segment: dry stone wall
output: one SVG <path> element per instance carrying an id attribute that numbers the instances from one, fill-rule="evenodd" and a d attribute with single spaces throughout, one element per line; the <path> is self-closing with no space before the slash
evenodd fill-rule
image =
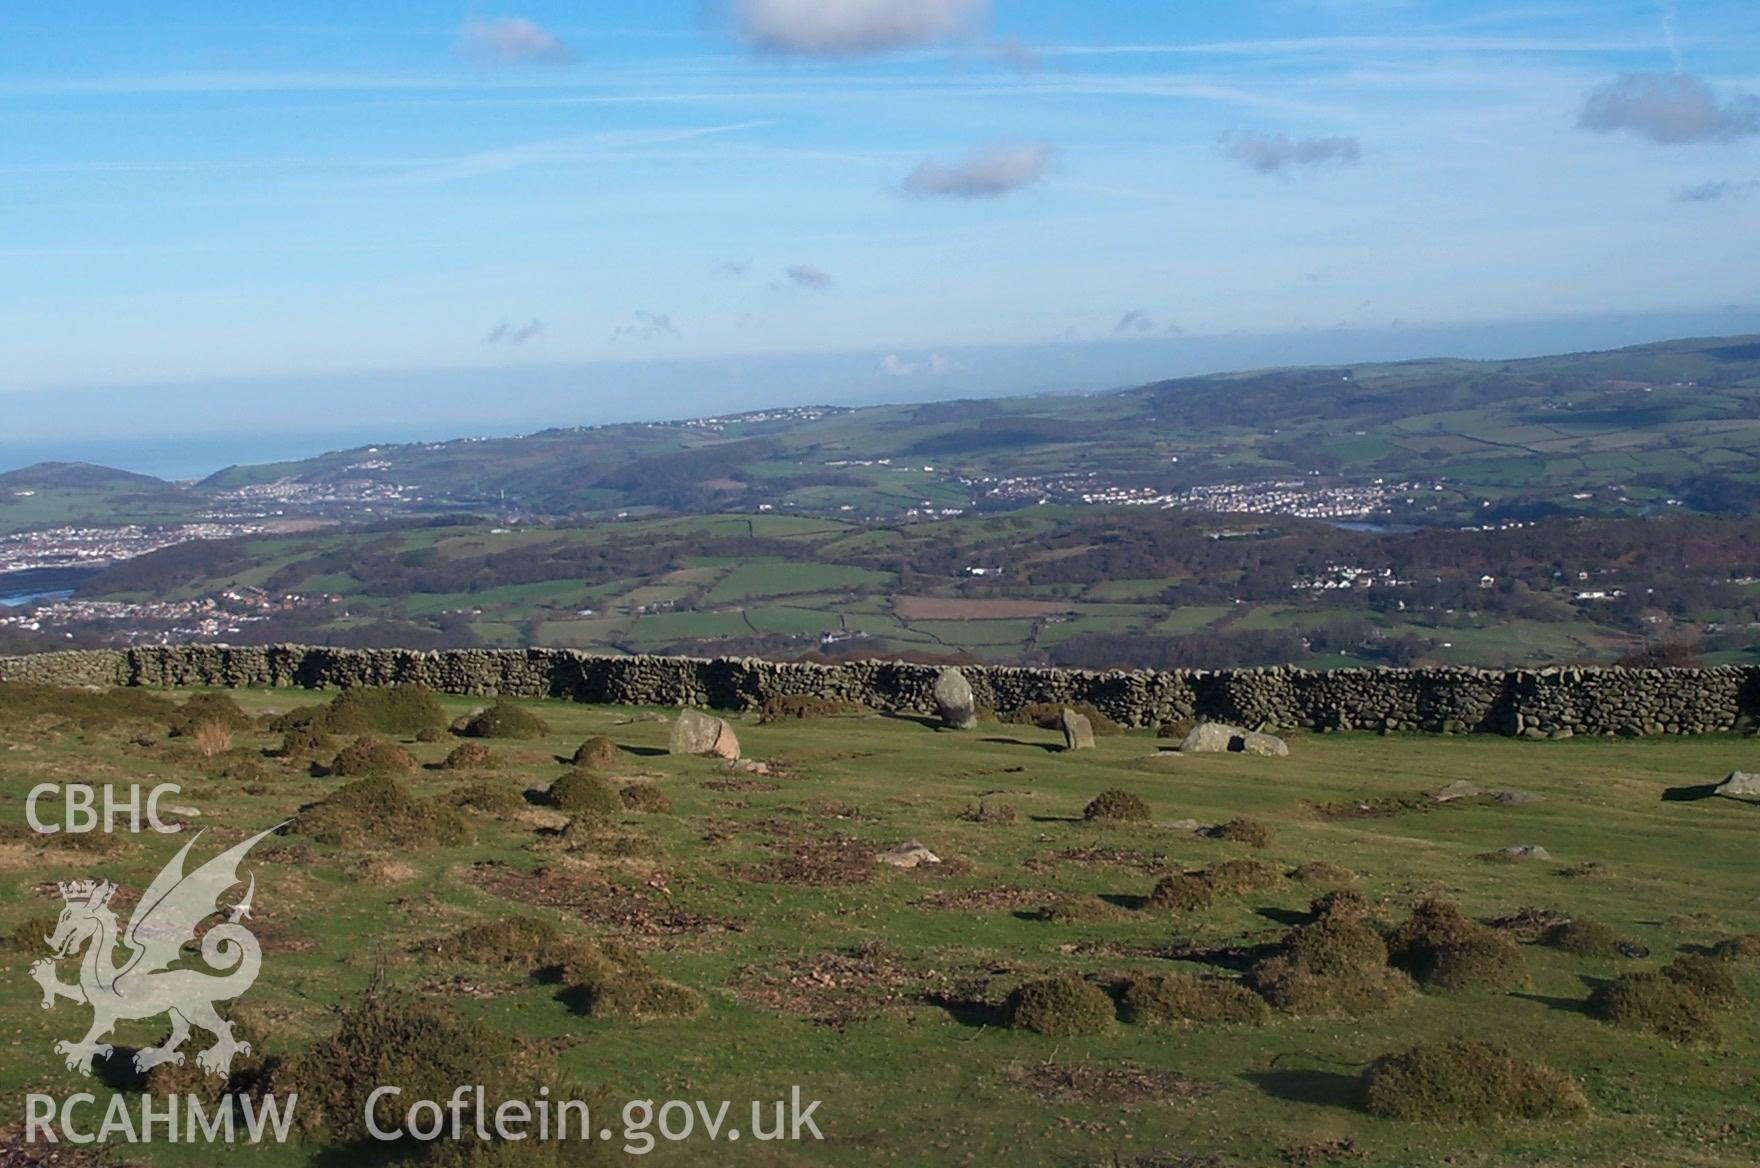
<path id="1" fill-rule="evenodd" d="M 1760 713 L 1760 667 L 1737 666 L 1660 670 L 1581 668 L 1503 671 L 1455 668 L 1312 671 L 1292 668 L 1210 671 L 1085 671 L 974 666 L 962 668 L 980 708 L 1009 710 L 1033 703 L 1091 703 L 1121 724 L 1142 727 L 1166 722 L 1218 720 L 1253 728 L 1351 729 L 1542 736 L 1695 734 L 1747 730 Z M 865 660 L 834 665 L 672 657 L 609 657 L 557 649 L 452 651 L 354 650 L 292 646 L 240 647 L 195 645 L 67 652 L 0 659 L 0 680 L 79 685 L 335 688 L 417 682 L 446 693 L 554 698 L 594 703 L 751 709 L 772 695 L 812 695 L 894 712 L 935 714 L 936 667 Z"/>

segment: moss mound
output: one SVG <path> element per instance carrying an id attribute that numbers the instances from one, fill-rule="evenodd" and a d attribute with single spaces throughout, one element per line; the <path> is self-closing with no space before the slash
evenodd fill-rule
<path id="1" fill-rule="evenodd" d="M 1602 922 L 1585 918 L 1575 918 L 1553 925 L 1543 936 L 1542 944 L 1582 957 L 1612 957 L 1618 955 L 1616 946 L 1621 939 L 1619 934 L 1610 926 Z"/>
<path id="2" fill-rule="evenodd" d="M 1139 796 L 1119 788 L 1113 788 L 1103 792 L 1085 806 L 1082 817 L 1088 821 L 1111 822 L 1149 822 L 1152 816 L 1150 806 Z"/>
<path id="3" fill-rule="evenodd" d="M 414 797 L 398 780 L 387 776 L 373 776 L 349 783 L 318 804 L 303 810 L 287 830 L 335 846 L 373 846 L 408 849 L 441 846 L 455 846 L 469 842 L 473 834 L 467 821 L 455 807 Z"/>
<path id="4" fill-rule="evenodd" d="M 624 754 L 614 741 L 604 736 L 593 736 L 582 743 L 573 754 L 571 761 L 575 767 L 598 769 L 606 769 L 616 767 Z"/>
<path id="5" fill-rule="evenodd" d="M 671 798 L 659 787 L 651 783 L 641 782 L 625 785 L 619 793 L 623 807 L 632 811 L 648 814 L 670 814 L 673 808 Z"/>
<path id="6" fill-rule="evenodd" d="M 362 686 L 349 688 L 333 699 L 324 717 L 326 728 L 336 733 L 361 733 L 374 731 L 399 736 L 414 736 L 425 730 L 443 730 L 447 724 L 446 714 L 432 691 L 421 685 L 400 684 L 389 687 Z"/>
<path id="7" fill-rule="evenodd" d="M 1261 821 L 1247 817 L 1238 817 L 1215 828 L 1214 837 L 1261 849 L 1269 846 L 1273 839 L 1273 831 Z"/>
<path id="8" fill-rule="evenodd" d="M 194 737 L 198 727 L 206 723 L 216 724 L 228 731 L 242 731 L 252 728 L 254 722 L 239 706 L 231 695 L 223 693 L 198 693 L 188 698 L 168 720 L 169 734 L 174 737 Z"/>
<path id="9" fill-rule="evenodd" d="M 383 775 L 387 776 L 408 774 L 417 768 L 417 760 L 407 751 L 400 747 L 372 737 L 362 737 L 338 753 L 328 768 L 331 775 L 346 778 Z"/>
<path id="10" fill-rule="evenodd" d="M 269 1051 L 274 1049 L 273 1030 L 248 1010 L 221 1007 L 219 1011 L 231 1024 L 233 1040 L 247 1048 L 236 1052 L 227 1077 L 212 1076 L 200 1067 L 195 1057 L 200 1045 L 204 1046 L 211 1040 L 205 1032 L 192 1031 L 192 1037 L 182 1046 L 183 1064 L 163 1063 L 147 1072 L 143 1086 L 146 1092 L 158 1096 L 196 1096 L 208 1102 L 218 1102 L 225 1094 L 253 1094 L 263 1084 L 273 1065 Z M 171 1037 L 168 1028 L 153 1045 L 162 1047 Z"/>
<path id="11" fill-rule="evenodd" d="M 548 725 L 540 718 L 528 710 L 503 700 L 465 720 L 460 732 L 464 737 L 498 739 L 531 739 L 541 737 L 548 733 Z"/>
<path id="12" fill-rule="evenodd" d="M 1433 898 L 1417 905 L 1410 918 L 1387 935 L 1388 962 L 1407 973 L 1424 986 L 1444 990 L 1479 989 L 1512 989 L 1528 984 L 1528 974 L 1522 953 L 1512 939 L 1467 917 L 1455 903 Z"/>
<path id="13" fill-rule="evenodd" d="M 450 771 L 491 769 L 496 765 L 497 757 L 489 747 L 477 742 L 467 742 L 459 745 L 450 751 L 440 765 L 441 769 Z"/>
<path id="14" fill-rule="evenodd" d="M 1111 1028 L 1116 1020 L 1113 1000 L 1100 988 L 1073 974 L 1060 974 L 1055 976 L 1022 984 L 1011 993 L 1004 1006 L 1004 1013 L 1010 1027 L 1047 1035 L 1063 1037 L 1101 1033 Z"/>
<path id="15" fill-rule="evenodd" d="M 1072 894 L 1058 898 L 1034 911 L 1035 919 L 1062 924 L 1087 924 L 1116 922 L 1126 919 L 1129 914 L 1123 909 L 1095 895 Z"/>
<path id="16" fill-rule="evenodd" d="M 617 783 L 589 770 L 577 769 L 568 772 L 552 784 L 545 797 L 549 804 L 572 815 L 614 815 L 622 811 L 625 805 Z"/>
<path id="17" fill-rule="evenodd" d="M 1205 870 L 1204 878 L 1216 892 L 1231 894 L 1271 889 L 1282 885 L 1286 878 L 1284 869 L 1278 865 L 1255 859 L 1231 859 L 1212 865 Z"/>
<path id="18" fill-rule="evenodd" d="M 861 712 L 864 708 L 859 705 L 814 695 L 773 695 L 765 700 L 760 707 L 759 720 L 764 723 L 838 716 Z"/>
<path id="19" fill-rule="evenodd" d="M 1325 920 L 1290 931 L 1277 954 L 1257 963 L 1250 973 L 1251 984 L 1273 1007 L 1297 1015 L 1343 1014 L 1357 1016 L 1387 1009 L 1410 993 L 1410 979 L 1387 965 L 1387 948 L 1378 934 L 1362 922 Z"/>
<path id="20" fill-rule="evenodd" d="M 1062 730 L 1062 713 L 1066 708 L 1087 717 L 1096 736 L 1123 734 L 1123 727 L 1091 703 L 1086 702 L 1066 703 L 1041 702 L 1029 704 L 999 715 L 999 721 L 1006 724 L 1029 725 L 1048 730 Z"/>
<path id="21" fill-rule="evenodd" d="M 1597 986 L 1590 996 L 1587 1006 L 1591 1014 L 1617 1027 L 1656 1035 L 1681 1043 L 1710 1044 L 1720 1041 L 1721 1031 L 1710 1004 L 1689 985 L 1661 971 L 1652 970 L 1628 974 Z"/>
<path id="22" fill-rule="evenodd" d="M 1380 1057 L 1367 1069 L 1360 1083 L 1360 1104 L 1370 1115 L 1407 1121 L 1438 1123 L 1492 1123 L 1500 1120 L 1566 1118 L 1588 1113 L 1588 1102 L 1575 1081 L 1561 1072 L 1514 1056 L 1498 1045 L 1479 1041 L 1463 1040 L 1422 1044 L 1404 1052 Z"/>
<path id="23" fill-rule="evenodd" d="M 1147 908 L 1186 912 L 1207 908 L 1214 903 L 1216 892 L 1210 883 L 1202 877 L 1186 873 L 1181 873 L 1162 878 L 1147 897 Z"/>
<path id="24" fill-rule="evenodd" d="M 1262 998 L 1239 984 L 1223 981 L 1206 981 L 1184 974 L 1150 974 L 1131 978 L 1126 984 L 1120 997 L 1120 1014 L 1126 1022 L 1143 1025 L 1223 1025 L 1260 1026 L 1271 1020 L 1271 1010 Z"/>
<path id="25" fill-rule="evenodd" d="M 566 996 L 574 999 L 580 1012 L 589 1017 L 633 1021 L 691 1017 L 703 1010 L 704 1000 L 696 990 L 644 970 L 612 965 L 608 968 L 596 965 L 587 967 L 576 964 L 566 968 L 564 976 L 571 984 Z"/>
<path id="26" fill-rule="evenodd" d="M 523 916 L 510 916 L 470 926 L 433 946 L 438 954 L 481 964 L 515 966 L 537 973 L 547 970 L 559 970 L 569 962 L 596 955 L 598 951 L 585 940 L 569 936 L 559 925 L 547 919 Z"/>
<path id="27" fill-rule="evenodd" d="M 1739 988 L 1725 964 L 1713 958 L 1695 954 L 1684 954 L 1677 957 L 1661 970 L 1663 975 L 1690 990 L 1708 1004 L 1726 1006 L 1736 1004 L 1740 999 Z"/>
<path id="28" fill-rule="evenodd" d="M 454 794 L 452 802 L 455 807 L 498 818 L 511 816 L 525 809 L 526 801 L 522 792 L 511 783 L 486 779 L 469 782 Z"/>

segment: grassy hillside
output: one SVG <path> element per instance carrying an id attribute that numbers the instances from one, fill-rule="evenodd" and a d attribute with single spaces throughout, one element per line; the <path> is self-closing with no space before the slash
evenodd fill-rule
<path id="1" fill-rule="evenodd" d="M 233 1013 L 256 1045 L 234 1068 L 301 1095 L 305 1112 L 330 1080 L 306 1053 L 322 1049 L 374 986 L 406 995 L 438 1022 L 399 1033 L 369 1068 L 455 1064 L 465 1035 L 471 1076 L 550 1075 L 618 1112 L 624 1099 L 732 1100 L 729 1126 L 747 1129 L 749 1099 L 816 1098 L 824 1143 L 662 1143 L 649 1161 L 664 1164 L 1266 1165 L 1343 1163 L 1737 1168 L 1760 1156 L 1752 1114 L 1760 964 L 1720 960 L 1736 996 L 1706 1009 L 1719 1033 L 1679 1041 L 1613 1024 L 1590 1012 L 1594 988 L 1759 929 L 1751 872 L 1760 818 L 1731 800 L 1677 798 L 1748 759 L 1750 743 L 1725 738 L 1559 742 L 1324 735 L 1293 739 L 1291 758 L 1160 757 L 1147 735 L 1102 736 L 1093 752 L 1058 753 L 1053 732 L 990 722 L 965 735 L 872 715 L 736 726 L 748 757 L 771 759 L 762 775 L 663 753 L 669 727 L 650 712 L 521 702 L 548 724 L 539 737 L 496 741 L 466 769 L 437 769 L 459 743 L 390 735 L 426 768 L 400 776 L 407 818 L 314 811 L 346 786 L 309 760 L 276 758 L 282 735 L 237 729 L 228 749 L 204 760 L 134 693 L 126 722 L 104 725 L 98 696 L 0 719 L 12 780 L 2 792 L 0 1018 L 13 1039 L 0 1078 L 13 1124 L 25 1091 L 134 1098 L 144 1089 L 127 1058 L 165 1036 L 164 1020 L 121 1026 L 94 1079 L 69 1071 L 52 1043 L 82 1034 L 90 1013 L 66 1001 L 46 1012 L 27 973 L 60 906 L 54 882 L 105 875 L 129 902 L 189 836 L 34 837 L 24 829 L 22 794 L 35 782 L 178 782 L 205 826 L 199 859 L 289 817 L 300 825 L 250 856 L 262 973 Z M 1310 902 L 1337 887 L 1353 890 L 1380 929 L 1393 929 L 1427 896 L 1456 902 L 1516 964 L 1504 985 L 1413 988 L 1382 968 L 1351 1016 L 1319 1001 L 1227 1023 L 1146 1024 L 1107 997 L 1146 975 L 1186 974 L 1241 989 L 1312 917 Z M 1443 1123 L 1377 1118 L 1361 1109 L 1358 1083 L 1371 1061 L 1424 1042 L 1486 1037 L 1574 1082 L 1587 1114 L 1523 1120 L 1510 1102 L 1478 1118 L 1448 1102 Z M 1100 989 L 1097 1032 L 1055 1036 L 1013 1026 L 1006 1000 L 1021 985 L 1061 972 Z M 598 772 L 612 787 L 658 790 L 632 807 L 571 816 L 545 803 L 566 757 L 590 735 L 607 735 L 617 748 Z M 364 1162 L 330 1122 L 293 1144 L 249 1149 L 250 1162 L 278 1166 Z M 127 1148 L 128 1162 L 164 1167 L 215 1163 L 207 1146 L 158 1143 Z M 1090 822 L 1083 808 L 1110 787 L 1143 799 L 1146 821 Z M 1214 899 L 1186 910 L 1148 900 L 1163 877 L 1192 873 Z M 877 851 L 920 840 L 944 863 L 910 872 L 875 864 Z M 626 996 L 589 960 L 545 971 L 558 954 L 612 954 L 643 994 Z M 1453 782 L 1520 790 L 1537 801 L 1431 800 Z M 247 715 L 287 711 L 322 694 L 237 693 Z M 1601 925 L 1565 947 L 1540 940 L 1564 917 Z M 1219 839 L 1190 829 L 1244 818 L 1264 829 Z M 1550 861 L 1488 858 L 1522 842 L 1544 845 Z M 1324 984 L 1328 995 L 1362 992 L 1367 966 Z M 468 805 L 464 836 L 432 834 Z M 158 1089 L 201 1089 L 189 1073 L 155 1081 Z M 497 1163 L 545 1164 L 529 1144 Z M 632 1019 L 627 1003 L 646 1001 L 662 1016 Z M 445 718 L 469 711 L 469 700 L 442 698 Z M 64 1146 L 57 1164 L 97 1164 Z"/>

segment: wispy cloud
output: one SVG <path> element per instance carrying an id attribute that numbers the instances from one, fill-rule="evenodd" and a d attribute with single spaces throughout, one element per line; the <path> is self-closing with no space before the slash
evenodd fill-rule
<path id="1" fill-rule="evenodd" d="M 498 323 L 484 338 L 484 344 L 504 344 L 516 346 L 522 345 L 542 335 L 548 328 L 547 322 L 535 318 L 522 325 L 514 325 L 507 322 Z"/>
<path id="2" fill-rule="evenodd" d="M 1283 175 L 1294 169 L 1311 170 L 1329 164 L 1352 166 L 1361 161 L 1362 147 L 1358 138 L 1341 136 L 1292 139 L 1283 134 L 1258 131 L 1230 131 L 1221 137 L 1217 146 L 1223 156 L 1264 175 Z"/>
<path id="3" fill-rule="evenodd" d="M 753 271 L 756 265 L 754 260 L 748 259 L 744 260 L 726 262 L 717 266 L 716 270 L 719 274 L 736 279 L 745 277 Z"/>
<path id="4" fill-rule="evenodd" d="M 1760 180 L 1713 180 L 1677 191 L 1672 198 L 1677 203 L 1700 204 L 1743 199 L 1760 193 Z"/>
<path id="5" fill-rule="evenodd" d="M 1710 142 L 1726 142 L 1760 134 L 1760 96 L 1741 93 L 1722 100 L 1703 79 L 1692 75 L 1645 73 L 1631 73 L 1599 87 L 1587 96 L 1578 124 L 1581 129 L 1597 133 L 1629 132 L 1663 146 Z"/>
<path id="6" fill-rule="evenodd" d="M 954 162 L 925 161 L 902 180 L 901 189 L 905 194 L 918 197 L 950 197 L 970 199 L 993 199 L 1033 186 L 1049 174 L 1055 154 L 1049 145 L 1036 143 L 983 146 Z"/>
<path id="7" fill-rule="evenodd" d="M 637 310 L 632 322 L 617 326 L 612 333 L 613 339 L 630 339 L 645 340 L 678 335 L 678 330 L 669 314 Z"/>
<path id="8" fill-rule="evenodd" d="M 825 290 L 833 284 L 833 278 L 829 273 L 819 268 L 804 264 L 789 265 L 783 273 L 794 286 L 813 290 Z"/>
<path id="9" fill-rule="evenodd" d="M 457 47 L 459 55 L 477 64 L 493 67 L 505 67 L 523 65 L 557 65 L 569 63 L 573 54 L 559 38 L 531 20 L 519 18 L 471 21 L 464 26 Z"/>
<path id="10" fill-rule="evenodd" d="M 908 359 L 896 353 L 891 353 L 884 357 L 880 363 L 880 371 L 889 377 L 904 378 L 937 374 L 947 371 L 950 367 L 950 363 L 946 357 L 940 354 L 932 354 L 921 360 Z"/>
<path id="11" fill-rule="evenodd" d="M 989 0 L 733 0 L 733 14 L 740 35 L 752 46 L 773 53 L 811 56 L 854 57 L 907 49 L 946 41 L 977 29 L 989 15 Z"/>
<path id="12" fill-rule="evenodd" d="M 768 125 L 768 121 L 751 121 L 722 125 L 685 128 L 663 131 L 610 132 L 545 140 L 461 155 L 448 159 L 424 161 L 390 180 L 403 183 L 439 183 L 486 176 L 536 166 L 575 163 L 618 151 L 673 144 L 744 131 Z"/>

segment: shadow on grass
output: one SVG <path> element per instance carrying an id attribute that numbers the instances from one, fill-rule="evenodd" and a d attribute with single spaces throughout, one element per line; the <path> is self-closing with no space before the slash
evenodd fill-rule
<path id="1" fill-rule="evenodd" d="M 1317 919 L 1314 914 L 1304 910 L 1296 910 L 1272 906 L 1264 906 L 1255 910 L 1257 915 L 1279 924 L 1291 927 L 1313 923 Z"/>
<path id="2" fill-rule="evenodd" d="M 659 757 L 669 755 L 669 750 L 665 748 L 649 746 L 621 746 L 621 750 L 630 755 L 640 757 Z"/>
<path id="3" fill-rule="evenodd" d="M 1307 1069 L 1280 1069 L 1245 1073 L 1241 1077 L 1267 1095 L 1281 1100 L 1318 1106 L 1348 1108 L 1354 1102 L 1359 1082 L 1358 1076 L 1334 1071 Z"/>
<path id="4" fill-rule="evenodd" d="M 1061 743 L 1041 743 L 1031 742 L 1014 738 L 1000 737 L 987 737 L 980 740 L 982 743 L 999 745 L 1041 749 L 1049 753 L 1063 753 L 1066 749 Z"/>
<path id="5" fill-rule="evenodd" d="M 1001 1004 L 944 992 L 927 994 L 923 999 L 925 1004 L 940 1008 L 959 1024 L 974 1028 L 1007 1028 L 1006 1012 Z"/>
<path id="6" fill-rule="evenodd" d="M 113 1052 L 106 1058 L 95 1058 L 92 1064 L 94 1076 L 107 1087 L 116 1092 L 139 1092 L 145 1090 L 147 1075 L 135 1068 L 134 1060 L 139 1048 L 113 1043 Z M 186 1058 L 193 1058 L 193 1052 L 185 1049 Z"/>
<path id="7" fill-rule="evenodd" d="M 1146 909 L 1149 904 L 1149 898 L 1145 895 L 1107 893 L 1099 895 L 1099 899 L 1120 908 L 1132 911 L 1140 911 Z"/>
<path id="8" fill-rule="evenodd" d="M 1562 997 L 1525 992 L 1512 992 L 1510 997 L 1537 1003 L 1558 1011 L 1583 1015 L 1587 1013 L 1587 1002 L 1583 999 Z"/>
<path id="9" fill-rule="evenodd" d="M 894 711 L 886 711 L 879 715 L 882 719 L 909 722 L 931 730 L 940 731 L 947 729 L 939 719 L 930 716 Z"/>
<path id="10" fill-rule="evenodd" d="M 1693 802 L 1716 797 L 1717 784 L 1698 784 L 1700 785 L 1672 787 L 1666 789 L 1661 797 L 1663 802 Z"/>
<path id="11" fill-rule="evenodd" d="M 1080 816 L 1031 815 L 1027 817 L 1030 822 L 1047 823 L 1084 823 L 1089 821 Z"/>

